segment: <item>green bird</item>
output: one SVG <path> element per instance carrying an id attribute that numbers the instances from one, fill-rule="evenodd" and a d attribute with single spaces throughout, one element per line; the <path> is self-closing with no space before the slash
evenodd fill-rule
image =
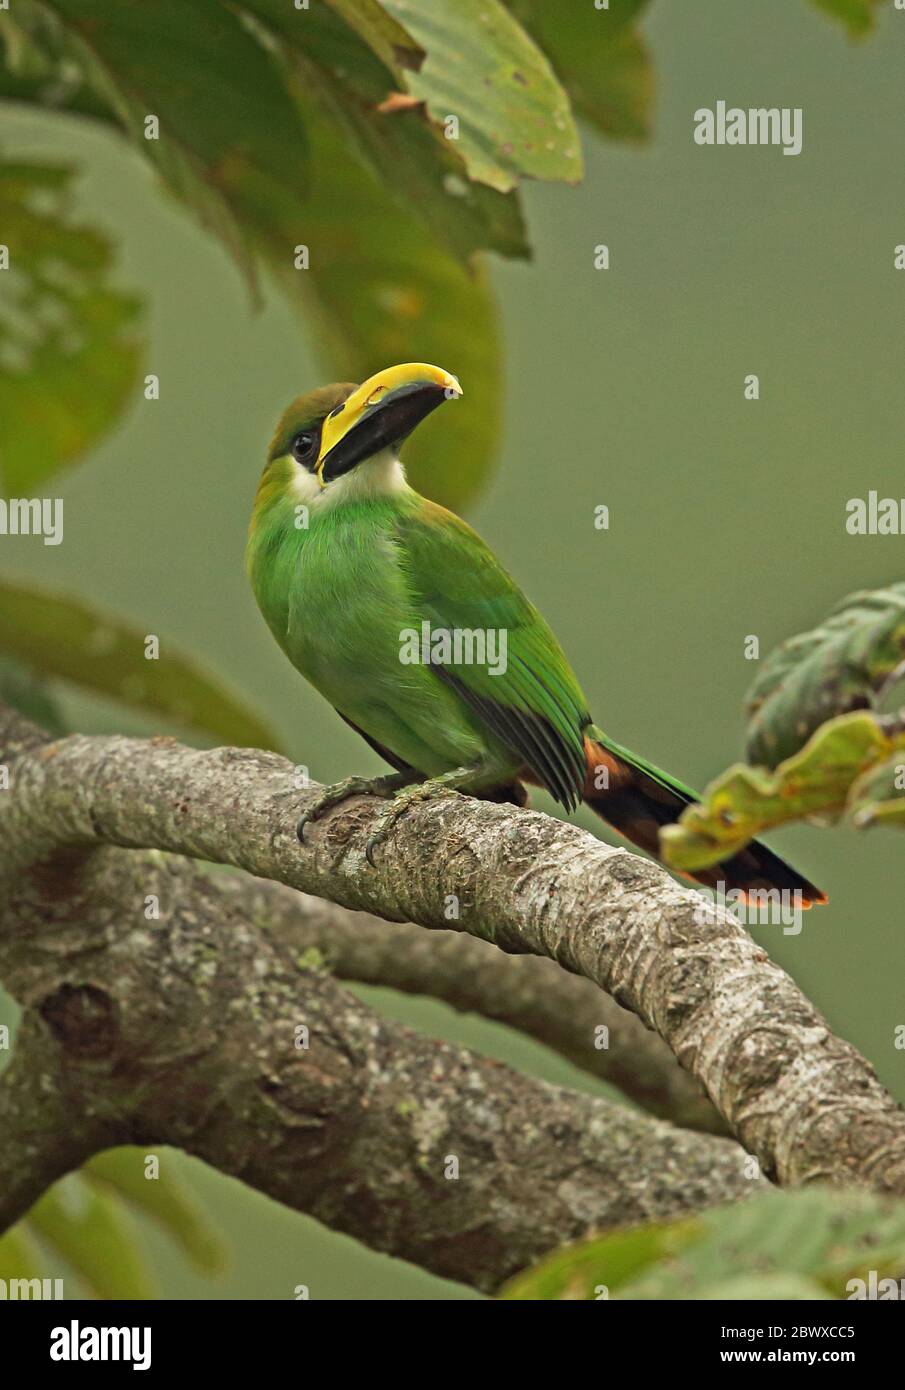
<path id="1" fill-rule="evenodd" d="M 349 796 L 367 794 L 392 798 L 368 844 L 368 860 L 413 800 L 450 791 L 525 804 L 524 782 L 544 787 L 569 812 L 582 801 L 635 844 L 657 857 L 660 827 L 675 820 L 696 793 L 611 739 L 593 723 L 580 685 L 549 626 L 479 536 L 458 517 L 410 488 L 399 459 L 399 448 L 418 423 L 443 402 L 462 395 L 457 378 L 427 363 L 406 363 L 378 373 L 359 386 L 347 383 L 323 387 L 295 399 L 279 420 L 255 498 L 245 558 L 255 597 L 268 626 L 293 665 L 396 771 L 375 779 L 353 777 L 328 788 L 298 826 L 303 840 L 306 825 Z M 694 875 L 700 883 L 741 891 L 779 889 L 799 893 L 802 906 L 825 901 L 824 895 L 765 846 L 754 842 L 716 868 Z"/>

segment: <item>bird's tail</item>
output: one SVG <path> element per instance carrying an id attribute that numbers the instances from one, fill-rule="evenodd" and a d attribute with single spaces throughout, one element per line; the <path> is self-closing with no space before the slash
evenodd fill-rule
<path id="1" fill-rule="evenodd" d="M 699 799 L 693 791 L 633 753 L 610 740 L 592 725 L 584 735 L 587 770 L 583 800 L 593 811 L 632 842 L 659 858 L 659 827 L 676 821 L 686 805 Z M 752 893 L 778 889 L 802 895 L 792 903 L 805 907 L 826 902 L 826 895 L 760 842 L 754 841 L 723 863 L 690 876 L 708 887 Z"/>

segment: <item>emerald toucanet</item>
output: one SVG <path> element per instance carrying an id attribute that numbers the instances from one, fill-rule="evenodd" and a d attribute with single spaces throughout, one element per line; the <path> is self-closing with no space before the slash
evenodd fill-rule
<path id="1" fill-rule="evenodd" d="M 454 514 L 417 494 L 407 483 L 397 452 L 415 426 L 445 400 L 462 395 L 456 378 L 428 364 L 408 363 L 380 372 L 361 385 L 335 384 L 298 397 L 278 423 L 256 495 L 247 549 L 248 572 L 262 615 L 292 664 L 396 771 L 378 779 L 351 778 L 328 789 L 298 829 L 350 795 L 367 793 L 393 798 L 368 846 L 368 858 L 410 801 L 448 789 L 480 797 L 525 802 L 524 781 L 543 786 L 569 811 L 583 800 L 628 839 L 657 856 L 660 826 L 675 820 L 695 793 L 606 736 L 591 720 L 583 693 L 552 631 L 477 534 Z M 696 876 L 701 883 L 739 890 L 774 888 L 800 892 L 803 904 L 825 901 L 823 894 L 767 848 L 754 842 L 721 865 Z"/>

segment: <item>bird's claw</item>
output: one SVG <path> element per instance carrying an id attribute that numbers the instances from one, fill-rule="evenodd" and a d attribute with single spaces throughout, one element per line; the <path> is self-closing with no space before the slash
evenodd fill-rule
<path id="1" fill-rule="evenodd" d="M 386 837 L 386 832 L 375 831 L 369 838 L 366 845 L 365 852 L 366 861 L 372 868 L 376 868 L 377 866 L 373 856 L 376 848 Z"/>
<path id="2" fill-rule="evenodd" d="M 366 844 L 365 855 L 368 864 L 373 868 L 377 867 L 374 857 L 375 849 L 386 840 L 400 818 L 414 805 L 431 799 L 458 795 L 453 789 L 428 783 L 413 790 L 403 792 L 395 796 L 391 805 L 379 818 Z"/>
<path id="3" fill-rule="evenodd" d="M 349 798 L 360 795 L 387 796 L 391 794 L 391 790 L 383 785 L 383 779 L 374 779 L 352 776 L 326 788 L 314 805 L 303 814 L 297 825 L 297 837 L 301 843 L 305 845 L 305 832 L 308 825 L 318 821 L 339 804 Z"/>

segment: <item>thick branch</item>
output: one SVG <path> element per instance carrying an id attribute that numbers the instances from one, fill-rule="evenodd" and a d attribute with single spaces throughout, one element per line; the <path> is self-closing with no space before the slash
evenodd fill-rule
<path id="1" fill-rule="evenodd" d="M 294 791 L 292 767 L 279 757 L 245 750 L 193 751 L 167 740 L 73 737 L 17 761 L 12 795 L 0 800 L 0 832 L 12 853 L 28 854 L 28 846 L 102 843 L 158 847 L 228 864 L 386 918 L 466 931 L 510 952 L 549 956 L 604 988 L 662 1036 L 680 1060 L 703 1084 L 723 1117 L 768 1173 L 787 1183 L 824 1178 L 905 1194 L 905 1116 L 880 1085 L 871 1067 L 850 1045 L 833 1036 L 819 1013 L 728 912 L 702 908 L 701 896 L 681 889 L 658 867 L 622 850 L 613 850 L 576 828 L 518 808 L 449 797 L 420 804 L 399 821 L 373 870 L 366 865 L 363 846 L 381 808 L 365 800 L 341 808 L 314 830 L 310 847 L 298 846 L 294 823 L 318 790 Z M 449 903 L 457 904 L 458 920 L 449 920 Z"/>
<path id="2" fill-rule="evenodd" d="M 115 1129 L 111 1130 L 103 1115 L 94 1109 L 73 1109 L 63 1077 L 63 1060 L 59 1046 L 36 1010 L 26 1015 L 19 1028 L 13 1057 L 0 1076 L 0 1234 L 31 1207 L 51 1184 L 68 1172 L 79 1167 L 95 1153 L 118 1142 Z"/>
<path id="3" fill-rule="evenodd" d="M 452 931 L 427 932 L 411 924 L 391 923 L 276 884 L 234 876 L 219 878 L 221 890 L 241 896 L 244 911 L 298 952 L 313 949 L 339 978 L 440 999 L 462 1012 L 472 1012 L 504 1024 L 542 1042 L 586 1072 L 614 1086 L 651 1113 L 679 1125 L 712 1133 L 726 1133 L 726 1126 L 693 1078 L 680 1068 L 662 1040 L 592 983 L 558 968 L 551 959 L 503 954 L 487 942 Z"/>
<path id="4" fill-rule="evenodd" d="M 16 1219 L 59 1174 L 109 1144 L 176 1145 L 281 1201 L 379 1248 L 486 1291 L 558 1244 L 596 1227 L 661 1218 L 747 1195 L 760 1185 L 733 1142 L 682 1131 L 609 1102 L 546 1085 L 457 1047 L 426 1039 L 381 1018 L 321 970 L 300 966 L 297 944 L 270 937 L 248 919 L 240 896 L 182 859 L 102 849 L 60 856 L 9 879 L 0 910 L 0 975 L 27 1012 L 12 1064 L 0 1079 L 0 1230 Z"/>

